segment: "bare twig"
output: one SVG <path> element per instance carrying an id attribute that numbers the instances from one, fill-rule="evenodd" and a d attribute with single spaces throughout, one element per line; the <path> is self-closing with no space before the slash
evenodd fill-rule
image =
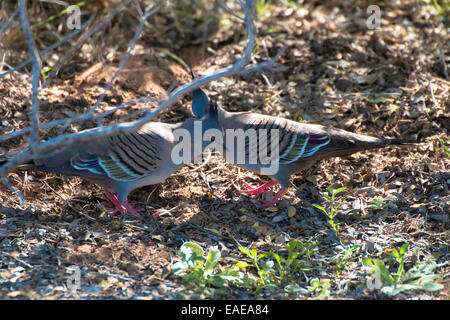
<path id="1" fill-rule="evenodd" d="M 0 35 L 5 31 L 16 17 L 19 13 L 19 10 L 16 10 L 10 18 L 1 26 L 0 31 Z"/>
<path id="2" fill-rule="evenodd" d="M 96 221 L 96 219 L 82 212 L 82 210 L 80 210 L 71 205 L 67 200 L 63 197 L 53 188 L 44 180 L 42 182 L 58 197 L 62 200 L 74 211 L 92 221 Z"/>
<path id="3" fill-rule="evenodd" d="M 267 61 L 262 62 L 250 67 L 246 68 L 240 73 L 245 77 L 247 77 L 249 73 L 253 72 L 257 72 L 263 75 L 272 73 L 276 71 L 285 71 L 286 67 L 281 65 L 274 66 L 276 61 L 278 61 L 288 47 L 288 45 L 284 45 L 281 49 L 280 48 L 276 55 L 269 60 Z"/>
<path id="4" fill-rule="evenodd" d="M 39 120 L 38 116 L 39 110 L 39 101 L 37 96 L 39 91 L 39 83 L 41 66 L 41 62 L 39 56 L 31 31 L 27 15 L 26 8 L 26 0 L 19 0 L 19 7 L 20 19 L 23 31 L 26 41 L 29 53 L 32 60 L 32 97 L 31 95 L 32 105 L 30 114 L 31 126 L 31 139 L 30 148 L 32 153 L 34 153 L 40 142 L 39 135 Z"/>
<path id="5" fill-rule="evenodd" d="M 66 53 L 60 60 L 56 66 L 52 68 L 51 72 L 49 73 L 48 77 L 43 86 L 43 87 L 47 87 L 52 79 L 58 74 L 61 68 L 67 60 L 84 42 L 101 29 L 109 23 L 123 8 L 129 4 L 133 0 L 126 0 L 121 4 L 114 9 L 109 15 L 98 24 L 90 30 L 84 34 L 77 41 Z"/>
<path id="6" fill-rule="evenodd" d="M 65 118 L 51 121 L 46 123 L 40 124 L 39 129 L 42 129 L 54 127 L 61 125 L 67 125 L 73 123 L 80 122 L 88 120 L 98 120 L 108 116 L 125 107 L 137 104 L 138 103 L 143 103 L 151 101 L 156 101 L 156 97 L 142 97 L 137 99 L 126 102 L 123 103 L 110 110 L 104 112 L 100 114 L 92 115 L 87 113 L 71 117 L 72 118 Z M 0 142 L 14 138 L 28 133 L 32 130 L 29 127 L 0 136 Z"/>
<path id="7" fill-rule="evenodd" d="M 442 67 L 442 71 L 446 80 L 450 79 L 449 78 L 447 70 L 447 66 L 443 49 L 440 39 L 440 37 L 436 34 L 435 33 L 436 40 L 438 43 L 439 52 L 440 58 L 440 62 Z"/>
<path id="8" fill-rule="evenodd" d="M 161 9 L 165 2 L 161 2 L 148 11 L 147 10 L 142 18 L 134 37 L 130 44 L 130 48 L 127 52 L 115 74 L 112 77 L 103 93 L 99 97 L 95 105 L 85 114 L 73 117 L 58 120 L 47 123 L 39 127 L 40 129 L 45 128 L 52 127 L 63 124 L 67 125 L 74 122 L 84 121 L 90 119 L 97 120 L 97 122 L 109 115 L 126 106 L 127 106 L 142 102 L 146 102 L 155 99 L 150 97 L 145 97 L 124 103 L 111 110 L 99 115 L 93 115 L 93 113 L 101 102 L 102 102 L 106 93 L 110 88 L 114 80 L 123 67 L 129 55 L 133 49 L 141 33 L 145 21 L 150 17 L 155 14 Z M 122 5 L 116 8 L 110 15 L 88 32 L 83 35 L 77 42 L 64 56 L 52 70 L 43 86 L 44 87 L 48 85 L 53 77 L 57 74 L 62 66 L 74 50 L 78 47 L 88 38 L 109 22 L 121 9 L 131 1 L 131 0 L 122 3 Z M 30 132 L 32 128 L 26 128 L 0 137 L 0 141 L 10 139 Z M 8 73 L 14 71 L 12 70 L 4 74 L 0 75 L 0 78 Z M 93 15 L 88 22 L 90 23 L 94 17 Z M 89 25 L 86 22 L 84 26 Z"/>
<path id="9" fill-rule="evenodd" d="M 138 27 L 130 44 L 128 50 L 122 59 L 118 68 L 110 80 L 103 92 L 102 92 L 94 106 L 89 110 L 88 114 L 92 114 L 98 107 L 103 100 L 113 83 L 118 74 L 123 68 L 129 56 L 134 49 L 136 43 L 139 39 L 146 21 L 147 21 L 149 17 L 153 16 L 155 14 L 165 5 L 165 1 L 163 1 L 158 4 L 152 7 L 148 6 L 145 10 L 144 14 L 141 18 Z"/>
<path id="10" fill-rule="evenodd" d="M 2 252 L 1 254 L 3 255 L 11 258 L 22 264 L 28 268 L 32 269 L 33 267 L 33 266 L 24 261 L 17 257 L 7 252 Z"/>
<path id="11" fill-rule="evenodd" d="M 80 29 L 76 29 L 62 38 L 62 39 L 47 47 L 43 49 L 39 52 L 39 56 L 41 57 L 46 53 L 52 50 L 62 44 L 66 42 L 75 36 L 89 25 L 91 24 L 94 19 L 96 15 L 94 13 L 89 19 L 89 20 L 82 25 L 81 25 Z M 0 79 L 13 72 L 17 71 L 21 69 L 27 65 L 32 62 L 32 58 L 28 58 L 17 66 L 8 71 L 1 74 L 0 75 Z"/>
<path id="12" fill-rule="evenodd" d="M 242 21 L 244 21 L 244 18 L 243 18 L 237 14 L 222 1 L 220 0 L 216 0 L 216 3 L 223 9 L 230 14 Z"/>
<path id="13" fill-rule="evenodd" d="M 15 194 L 19 197 L 21 201 L 21 205 L 23 205 L 25 202 L 25 197 L 20 191 L 15 189 L 11 184 L 8 179 L 7 179 L 6 176 L 2 177 L 2 181 L 5 186 L 14 194 Z"/>
<path id="14" fill-rule="evenodd" d="M 139 121 L 128 123 L 115 123 L 109 126 L 99 127 L 86 131 L 61 135 L 40 143 L 35 150 L 36 154 L 31 153 L 29 148 L 17 153 L 9 162 L 0 167 L 0 176 L 4 176 L 9 170 L 20 164 L 37 157 L 37 153 L 42 154 L 51 151 L 55 151 L 70 142 L 78 142 L 91 140 L 95 137 L 103 136 L 136 130 L 154 118 L 166 108 L 174 103 L 182 96 L 201 86 L 211 81 L 243 71 L 250 58 L 254 47 L 255 39 L 255 30 L 253 22 L 253 10 L 254 0 L 248 0 L 243 5 L 245 16 L 245 25 L 247 30 L 248 40 L 244 55 L 232 66 L 227 69 L 221 69 L 210 75 L 205 76 L 180 87 L 171 93 L 167 99 L 161 103 L 155 110 L 147 112 Z"/>

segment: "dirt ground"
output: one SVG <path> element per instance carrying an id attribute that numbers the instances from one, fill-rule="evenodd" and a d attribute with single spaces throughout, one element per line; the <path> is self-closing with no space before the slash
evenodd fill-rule
<path id="1" fill-rule="evenodd" d="M 286 1 L 273 1 L 258 11 L 257 44 L 252 63 L 268 60 L 286 46 L 273 71 L 266 76 L 256 73 L 221 79 L 208 84 L 204 90 L 228 111 L 249 111 L 342 128 L 349 131 L 377 136 L 416 139 L 422 143 L 413 146 L 395 147 L 326 160 L 292 177 L 291 187 L 277 208 L 263 209 L 259 200 L 237 193 L 237 189 L 245 189 L 244 181 L 256 186 L 266 182 L 267 178 L 232 166 L 214 156 L 206 165 L 187 165 L 158 185 L 143 187 L 131 193 L 128 201 L 143 211 L 143 221 L 128 215 L 108 215 L 112 206 L 99 187 L 81 179 L 30 171 L 16 171 L 8 175 L 11 184 L 27 197 L 24 204 L 2 184 L 0 188 L 0 299 L 169 299 L 204 298 L 193 287 L 171 273 L 171 265 L 180 259 L 177 251 L 184 242 L 193 241 L 205 248 L 218 246 L 222 254 L 221 267 L 228 267 L 247 259 L 238 251 L 238 244 L 265 252 L 290 239 L 320 243 L 312 261 L 316 268 L 298 274 L 297 283 L 305 288 L 313 277 L 330 280 L 329 299 L 391 299 L 379 291 L 365 288 L 367 273 L 362 267 L 360 257 L 384 258 L 392 249 L 408 242 L 407 269 L 417 262 L 432 259 L 443 265 L 435 270 L 445 288 L 437 292 L 405 291 L 392 299 L 449 299 L 448 233 L 450 198 L 450 160 L 444 144 L 449 141 L 450 83 L 448 77 L 450 38 L 448 22 L 429 5 L 414 1 L 377 1 L 382 13 L 380 26 L 372 30 L 366 27 L 368 1 L 313 1 L 295 6 Z M 109 117 L 108 121 L 123 119 L 134 111 L 143 112 L 155 108 L 170 90 L 190 81 L 189 72 L 168 51 L 179 57 L 200 76 L 230 66 L 242 56 L 246 41 L 242 26 L 236 19 L 215 5 L 209 10 L 201 9 L 179 18 L 170 10 L 158 13 L 144 32 L 138 46 L 101 104 L 102 111 L 124 102 L 148 95 L 156 97 L 153 102 L 126 108 Z M 59 75 L 39 94 L 42 122 L 85 112 L 94 104 L 119 64 L 138 22 L 136 10 L 131 7 L 69 59 Z M 30 68 L 26 68 L 0 79 L 0 120 L 3 133 L 27 127 L 31 84 Z M 324 196 L 327 186 L 348 188 L 338 199 L 344 201 L 335 220 L 341 223 L 339 241 L 359 245 L 344 271 L 338 271 L 332 259 L 336 254 L 336 238 L 325 218 L 312 204 L 327 205 Z M 18 22 L 0 37 L 0 57 L 4 62 L 2 72 L 28 58 Z M 214 299 L 293 299 L 281 287 L 256 293 L 244 287 L 231 285 Z M 190 116 L 190 98 L 186 97 L 158 117 L 158 121 L 179 122 Z M 55 30 L 44 28 L 36 42 L 40 49 L 52 43 L 50 34 Z M 80 287 L 74 292 L 67 287 L 75 265 L 80 271 Z M 23 137 L 1 142 L 2 151 L 24 146 Z M 45 64 L 51 66 L 69 47 L 62 46 L 46 57 Z M 391 206 L 381 210 L 369 209 L 373 197 L 381 197 Z M 71 125 L 67 132 L 93 127 L 91 122 Z M 4 6 L 2 18 L 8 18 L 15 9 Z M 58 130 L 43 131 L 43 138 L 54 136 Z M 195 13 L 204 15 L 202 19 L 193 18 Z"/>

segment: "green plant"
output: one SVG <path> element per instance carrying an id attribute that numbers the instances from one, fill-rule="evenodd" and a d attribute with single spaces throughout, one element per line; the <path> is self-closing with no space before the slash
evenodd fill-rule
<path id="1" fill-rule="evenodd" d="M 310 285 L 305 288 L 300 287 L 297 283 L 285 286 L 285 292 L 295 297 L 299 297 L 301 293 L 304 295 L 309 294 L 313 295 L 315 299 L 318 299 L 328 297 L 330 293 L 329 289 L 330 281 L 326 279 L 319 280 L 318 278 L 314 278 L 310 280 Z"/>
<path id="2" fill-rule="evenodd" d="M 450 1 L 448 0 L 421 0 L 421 2 L 423 2 L 427 4 L 432 5 L 434 9 L 441 17 L 445 18 L 449 15 L 450 9 Z"/>
<path id="3" fill-rule="evenodd" d="M 329 290 L 329 280 L 320 280 L 317 278 L 313 278 L 310 282 L 310 286 L 307 286 L 308 291 L 314 295 L 316 299 L 325 298 L 323 297 L 328 297 L 330 293 Z"/>
<path id="4" fill-rule="evenodd" d="M 371 204 L 367 207 L 370 209 L 375 210 L 373 211 L 381 210 L 385 209 L 387 204 L 384 204 L 384 199 L 381 197 L 375 197 L 371 199 Z"/>
<path id="5" fill-rule="evenodd" d="M 271 1 L 272 0 L 256 0 L 254 5 L 255 11 L 258 17 L 260 18 L 264 18 L 269 16 L 271 12 L 270 8 L 269 8 Z"/>
<path id="6" fill-rule="evenodd" d="M 282 4 L 283 4 L 288 7 L 295 8 L 293 9 L 298 9 L 302 7 L 299 4 L 294 1 L 296 0 L 281 0 Z"/>
<path id="7" fill-rule="evenodd" d="M 48 78 L 48 74 L 52 69 L 52 67 L 47 67 L 49 66 L 41 68 L 40 72 L 44 81 Z"/>
<path id="8" fill-rule="evenodd" d="M 336 246 L 338 253 L 334 256 L 332 260 L 336 265 L 338 276 L 342 271 L 346 270 L 353 252 L 357 250 L 360 246 L 359 244 L 355 244 L 349 243 L 351 244 L 343 245 L 343 244 Z"/>
<path id="9" fill-rule="evenodd" d="M 271 255 L 270 251 L 260 254 L 259 255 L 256 249 L 250 249 L 240 246 L 239 245 L 239 250 L 247 256 L 252 261 L 248 262 L 239 261 L 236 265 L 237 267 L 242 268 L 252 267 L 256 269 L 258 277 L 259 278 L 255 279 L 250 275 L 248 273 L 244 273 L 244 277 L 242 278 L 244 286 L 249 287 L 254 287 L 258 293 L 263 289 L 269 286 L 274 286 L 271 280 L 271 276 L 270 276 L 273 271 L 273 266 L 274 264 L 272 260 L 264 260 L 262 259 Z"/>
<path id="10" fill-rule="evenodd" d="M 445 154 L 447 158 L 450 158 L 450 147 L 447 145 L 450 145 L 450 140 L 445 140 L 438 137 L 438 141 L 439 141 L 441 146 L 444 151 Z M 435 152 L 438 152 L 438 147 L 435 147 Z"/>
<path id="11" fill-rule="evenodd" d="M 386 202 L 385 201 L 383 198 L 378 196 L 371 199 L 371 203 L 366 207 L 374 211 L 380 211 L 391 208 L 396 208 L 396 205 L 390 201 Z"/>
<path id="12" fill-rule="evenodd" d="M 444 264 L 439 265 L 434 261 L 428 261 L 421 264 L 417 264 L 405 272 L 405 263 L 406 253 L 408 249 L 408 244 L 406 243 L 398 250 L 394 248 L 391 252 L 392 256 L 387 259 L 390 260 L 394 260 L 398 265 L 396 272 L 390 272 L 384 261 L 377 259 L 372 259 L 367 257 L 363 257 L 362 260 L 363 265 L 369 268 L 371 275 L 367 282 L 367 287 L 370 289 L 380 289 L 385 294 L 392 296 L 394 296 L 402 292 L 410 290 L 416 290 L 437 291 L 442 289 L 443 285 L 436 282 L 440 277 L 439 275 L 433 274 L 434 269 L 443 265 Z"/>
<path id="13" fill-rule="evenodd" d="M 207 255 L 205 255 L 204 250 L 198 245 L 192 242 L 186 242 L 181 247 L 179 251 L 179 256 L 183 259 L 175 263 L 172 269 L 172 273 L 182 278 L 183 283 L 194 285 L 199 293 L 209 296 L 213 296 L 216 294 L 225 294 L 224 288 L 226 281 L 236 281 L 240 279 L 240 274 L 238 268 L 230 268 L 220 272 L 215 271 L 221 255 L 217 247 L 211 247 L 208 251 Z"/>
<path id="14" fill-rule="evenodd" d="M 329 194 L 324 194 L 325 198 L 329 201 L 329 210 L 327 210 L 322 206 L 316 204 L 312 204 L 313 206 L 322 211 L 326 215 L 328 219 L 327 221 L 328 223 L 336 233 L 338 233 L 340 228 L 340 224 L 334 221 L 334 219 L 337 215 L 339 207 L 342 205 L 343 201 L 342 201 L 337 205 L 335 205 L 335 198 L 338 194 L 347 189 L 346 187 L 342 187 L 337 189 L 334 189 L 330 187 L 327 187 Z"/>
<path id="15" fill-rule="evenodd" d="M 272 252 L 271 253 L 275 260 L 276 275 L 274 276 L 279 284 L 283 284 L 288 282 L 292 280 L 296 272 L 300 270 L 303 271 L 308 271 L 313 269 L 310 263 L 310 256 L 318 251 L 318 242 L 313 243 L 307 242 L 305 244 L 299 241 L 292 240 L 285 246 L 288 251 L 288 256 L 285 258 L 278 253 Z M 301 256 L 306 256 L 307 259 L 297 259 Z M 296 251 L 297 247 L 301 249 L 301 251 Z"/>
<path id="16" fill-rule="evenodd" d="M 291 283 L 295 278 L 296 273 L 300 271 L 308 271 L 313 269 L 310 262 L 311 255 L 318 251 L 318 242 L 313 243 L 307 242 L 303 243 L 295 240 L 291 240 L 278 252 L 271 251 L 258 254 L 256 249 L 249 249 L 242 246 L 238 249 L 250 259 L 250 262 L 243 262 L 241 261 L 236 264 L 239 268 L 255 268 L 258 276 L 255 280 L 247 271 L 242 279 L 244 285 L 248 287 L 253 287 L 257 293 L 267 287 L 274 287 L 285 286 L 285 291 L 291 293 L 296 289 Z M 282 255 L 281 251 L 287 249 L 287 258 Z M 301 260 L 300 257 L 306 257 Z"/>
<path id="17" fill-rule="evenodd" d="M 32 30 L 34 28 L 40 28 L 44 26 L 48 26 L 50 22 L 58 18 L 59 17 L 64 15 L 67 14 L 68 8 L 66 8 L 49 17 L 44 20 L 39 22 L 32 25 L 31 26 Z M 80 7 L 84 6 L 86 2 L 82 1 L 77 3 L 76 2 L 75 6 Z"/>

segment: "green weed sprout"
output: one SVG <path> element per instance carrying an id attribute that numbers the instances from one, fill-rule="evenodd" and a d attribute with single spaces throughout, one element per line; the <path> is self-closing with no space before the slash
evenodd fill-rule
<path id="1" fill-rule="evenodd" d="M 328 223 L 336 233 L 338 233 L 340 229 L 340 224 L 334 221 L 334 219 L 337 215 L 339 207 L 342 205 L 343 201 L 342 200 L 339 204 L 335 205 L 335 198 L 338 194 L 347 189 L 346 187 L 342 187 L 337 189 L 332 189 L 331 187 L 327 187 L 327 189 L 329 193 L 324 195 L 328 200 L 330 205 L 329 206 L 329 210 L 327 210 L 322 206 L 316 204 L 312 204 L 313 206 L 321 211 L 326 215 L 328 219 L 327 221 Z"/>
<path id="2" fill-rule="evenodd" d="M 257 279 L 252 278 L 250 274 L 244 272 L 243 282 L 244 286 L 255 288 L 255 292 L 259 292 L 263 289 L 269 287 L 284 287 L 285 291 L 289 293 L 294 293 L 298 286 L 292 284 L 298 271 L 308 271 L 313 269 L 310 262 L 310 257 L 318 251 L 318 242 L 312 243 L 308 242 L 304 243 L 294 240 L 292 240 L 283 247 L 288 250 L 286 258 L 281 253 L 272 251 L 262 253 L 258 253 L 256 249 L 250 249 L 240 246 L 239 250 L 249 258 L 251 262 L 243 262 L 241 261 L 236 264 L 239 268 L 255 268 L 258 276 Z"/>
<path id="3" fill-rule="evenodd" d="M 362 260 L 363 265 L 369 268 L 371 275 L 367 282 L 367 288 L 372 289 L 380 289 L 385 295 L 394 296 L 402 292 L 412 290 L 438 291 L 443 289 L 443 285 L 435 281 L 440 279 L 439 275 L 433 273 L 435 268 L 445 265 L 443 264 L 438 265 L 435 261 L 428 261 L 421 264 L 418 263 L 407 271 L 405 271 L 405 260 L 406 252 L 408 249 L 408 245 L 406 242 L 399 250 L 395 249 L 392 250 L 390 260 L 394 260 L 398 265 L 396 272 L 390 272 L 386 266 L 384 261 L 377 259 L 372 259 L 367 257 L 363 257 Z"/>
<path id="4" fill-rule="evenodd" d="M 198 292 L 207 296 L 213 296 L 216 294 L 225 294 L 224 287 L 227 281 L 235 281 L 240 279 L 239 269 L 235 268 L 230 268 L 220 272 L 217 272 L 216 267 L 221 256 L 220 252 L 217 247 L 211 247 L 206 255 L 200 246 L 192 242 L 186 242 L 180 247 L 179 254 L 182 260 L 175 263 L 172 269 L 172 273 L 182 278 L 183 283 L 187 284 L 191 284 L 196 288 Z"/>

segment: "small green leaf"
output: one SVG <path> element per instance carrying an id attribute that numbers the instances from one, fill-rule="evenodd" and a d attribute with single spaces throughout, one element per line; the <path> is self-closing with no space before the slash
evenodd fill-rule
<path id="1" fill-rule="evenodd" d="M 337 188 L 339 189 L 334 190 L 333 194 L 336 195 L 346 190 L 348 188 L 346 187 L 340 187 L 342 188 Z"/>
<path id="2" fill-rule="evenodd" d="M 261 268 L 266 271 L 270 271 L 273 268 L 274 264 L 273 260 L 269 260 L 265 261 L 263 260 L 261 263 Z"/>
<path id="3" fill-rule="evenodd" d="M 247 248 L 240 246 L 237 248 L 243 253 L 249 257 L 251 258 L 253 256 L 249 253 L 251 252 L 247 249 L 249 248 Z"/>
<path id="4" fill-rule="evenodd" d="M 371 258 L 365 257 L 360 258 L 362 259 L 362 262 L 364 266 L 371 267 L 374 265 Z"/>
<path id="5" fill-rule="evenodd" d="M 275 259 L 277 263 L 284 262 L 285 262 L 284 258 L 283 258 L 276 253 L 275 252 L 271 252 L 272 255 Z"/>
<path id="6" fill-rule="evenodd" d="M 250 264 L 246 262 L 245 262 L 240 261 L 236 263 L 236 266 L 240 268 L 244 268 L 253 266 L 253 264 Z"/>
<path id="7" fill-rule="evenodd" d="M 408 249 L 408 244 L 409 243 L 405 242 L 400 249 L 400 252 L 399 252 L 402 257 Z"/>
<path id="8" fill-rule="evenodd" d="M 208 255 L 205 264 L 205 270 L 208 271 L 214 269 L 214 268 L 218 262 L 221 255 L 219 249 L 215 246 L 216 247 L 211 247 L 208 252 Z"/>
<path id="9" fill-rule="evenodd" d="M 210 284 L 218 288 L 223 287 L 225 283 L 225 278 L 218 274 L 211 276 L 209 280 L 208 281 Z"/>
<path id="10" fill-rule="evenodd" d="M 392 249 L 391 253 L 397 260 L 400 256 L 399 252 L 395 249 Z"/>
<path id="11" fill-rule="evenodd" d="M 291 240 L 288 245 L 288 250 L 291 251 L 295 250 L 298 247 L 302 247 L 302 243 L 299 241 L 295 240 Z"/>
<path id="12" fill-rule="evenodd" d="M 229 268 L 231 269 L 227 269 L 221 273 L 220 274 L 224 279 L 229 280 L 236 280 L 241 278 L 242 274 L 243 273 L 238 270 L 240 269 L 234 268 Z"/>
<path id="13" fill-rule="evenodd" d="M 305 293 L 309 292 L 305 289 L 301 287 L 297 284 L 296 283 L 294 284 L 290 284 L 285 286 L 284 291 L 287 293 L 295 295 L 299 293 Z"/>
<path id="14" fill-rule="evenodd" d="M 171 272 L 174 274 L 179 274 L 184 272 L 188 269 L 188 265 L 183 261 L 177 261 L 173 266 Z"/>
<path id="15" fill-rule="evenodd" d="M 268 256 L 272 255 L 272 252 L 266 252 L 264 253 L 263 253 L 259 255 L 257 255 L 256 260 L 256 261 L 260 261 L 259 260 Z M 256 250 L 255 251 L 256 253 Z M 255 255 L 256 257 L 256 254 Z"/>
<path id="16" fill-rule="evenodd" d="M 310 289 L 311 292 L 313 290 L 320 287 L 320 280 L 317 278 L 313 278 L 310 282 L 310 287 L 307 288 Z"/>
<path id="17" fill-rule="evenodd" d="M 392 284 L 394 283 L 394 279 L 387 268 L 386 267 L 383 261 L 376 259 L 373 260 L 375 266 L 379 271 L 381 276 L 381 280 L 386 283 Z"/>
<path id="18" fill-rule="evenodd" d="M 194 264 L 198 266 L 202 266 L 203 262 L 204 251 L 203 250 L 198 244 L 191 242 L 185 242 L 180 249 L 180 255 L 185 261 L 189 261 Z"/>
<path id="19" fill-rule="evenodd" d="M 430 291 L 438 291 L 443 289 L 445 287 L 441 284 L 436 282 L 426 282 L 420 285 L 420 286 L 423 290 Z"/>
<path id="20" fill-rule="evenodd" d="M 322 211 L 328 216 L 328 213 L 325 208 L 321 206 L 316 204 L 313 204 L 311 205 Z"/>

